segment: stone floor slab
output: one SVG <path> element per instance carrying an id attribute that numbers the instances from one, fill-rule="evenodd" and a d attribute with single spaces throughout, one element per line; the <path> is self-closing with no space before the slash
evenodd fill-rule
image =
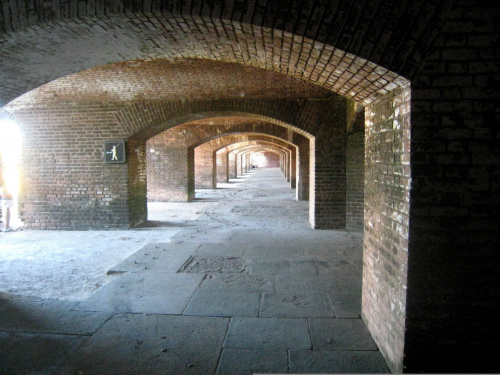
<path id="1" fill-rule="evenodd" d="M 289 373 L 310 374 L 341 374 L 346 373 L 344 364 L 343 366 L 342 353 L 339 351 L 324 351 L 302 350 L 291 350 L 289 353 L 290 356 L 289 361 Z"/>
<path id="2" fill-rule="evenodd" d="M 269 373 L 288 373 L 288 356 L 286 350 L 252 349 L 224 349 L 220 361 L 216 375 L 247 375 Z"/>
<path id="3" fill-rule="evenodd" d="M 318 274 L 314 259 L 310 258 L 306 258 L 290 260 L 286 259 L 278 259 L 274 260 L 270 259 L 262 259 L 258 258 L 252 260 L 251 271 L 251 275 L 273 275 L 286 274 L 303 275 Z"/>
<path id="4" fill-rule="evenodd" d="M 204 275 L 196 274 L 139 273 L 129 273 L 120 276 L 102 288 L 86 300 L 78 304 L 74 309 L 88 311 L 123 312 L 169 314 L 182 314 L 202 279 Z"/>
<path id="5" fill-rule="evenodd" d="M 225 318 L 216 318 L 158 315 L 140 315 L 135 314 L 117 318 L 113 318 L 77 351 L 70 358 L 59 370 L 56 374 L 110 374 L 211 374 L 215 372 L 229 320 Z"/>
<path id="6" fill-rule="evenodd" d="M 263 294 L 259 315 L 262 317 L 335 317 L 335 312 L 329 297 L 326 293 L 300 293 L 286 292 L 288 293 Z"/>
<path id="7" fill-rule="evenodd" d="M 276 284 L 276 288 L 278 292 L 290 292 L 319 293 L 338 292 L 338 286 L 335 277 L 332 275 L 303 275 L 299 278 L 292 274 L 286 275 L 277 275 Z"/>
<path id="8" fill-rule="evenodd" d="M 244 258 L 238 257 L 208 256 L 191 256 L 179 270 L 178 272 L 187 273 L 196 273 L 200 274 L 213 273 L 248 273 L 247 267 L 248 269 L 249 260 Z"/>
<path id="9" fill-rule="evenodd" d="M 27 333 L 15 332 L 0 332 L 0 374 L 52 374 L 57 368 L 63 364 L 70 354 L 74 352 L 88 340 L 87 336 L 60 334 Z"/>
<path id="10" fill-rule="evenodd" d="M 245 257 L 251 258 L 270 259 L 282 258 L 297 257 L 301 257 L 303 254 L 302 248 L 296 244 L 269 244 L 257 245 L 253 244 L 248 246 L 245 252 Z"/>
<path id="11" fill-rule="evenodd" d="M 255 276 L 243 274 L 208 274 L 203 280 L 199 288 L 201 290 L 206 290 L 222 292 L 265 292 L 274 293 L 276 290 L 276 280 L 275 276 Z"/>
<path id="12" fill-rule="evenodd" d="M 390 373 L 390 372 L 380 352 L 370 351 L 359 351 L 347 352 L 319 350 L 290 350 L 290 373 L 309 374 L 351 374 L 358 373 L 362 374 L 375 373 Z"/>
<path id="13" fill-rule="evenodd" d="M 208 243 L 202 243 L 193 253 L 197 256 L 210 256 L 233 257 L 242 257 L 245 251 L 247 246 L 243 244 L 235 245 L 215 243 L 216 244 Z"/>
<path id="14" fill-rule="evenodd" d="M 376 350 L 377 347 L 370 334 L 365 324 L 362 319 L 315 318 L 309 319 L 311 335 L 314 349 L 329 350 L 341 350 L 345 351 L 360 350 Z"/>
<path id="15" fill-rule="evenodd" d="M 362 289 L 362 272 L 360 269 L 359 271 L 350 273 L 340 273 L 334 272 L 339 288 L 341 292 L 360 292 Z"/>
<path id="16" fill-rule="evenodd" d="M 111 314 L 80 311 L 71 311 L 77 302 L 54 300 L 20 298 L 8 300 L 0 317 L 0 331 L 11 331 L 39 333 L 73 334 L 82 335 L 90 335 L 95 332 L 111 317 Z"/>
<path id="17" fill-rule="evenodd" d="M 359 318 L 361 315 L 361 290 L 350 293 L 329 293 L 337 318 Z"/>
<path id="18" fill-rule="evenodd" d="M 254 316 L 258 316 L 259 311 L 260 293 L 242 292 L 243 291 L 233 292 L 217 292 L 202 290 L 198 290 L 184 311 L 184 315 L 213 316 L 224 316 L 228 317 L 245 316 L 249 317 Z"/>
<path id="19" fill-rule="evenodd" d="M 174 251 L 171 247 L 152 244 L 152 247 L 151 245 L 141 249 L 107 271 L 108 275 L 117 273 L 134 272 L 158 272 L 175 273 L 187 260 L 191 254 L 199 245 L 191 245 L 192 251 L 186 252 Z"/>
<path id="20" fill-rule="evenodd" d="M 294 318 L 232 318 L 224 345 L 225 348 L 269 349 L 271 348 L 278 349 L 307 349 L 311 348 L 308 324 L 306 319 Z"/>

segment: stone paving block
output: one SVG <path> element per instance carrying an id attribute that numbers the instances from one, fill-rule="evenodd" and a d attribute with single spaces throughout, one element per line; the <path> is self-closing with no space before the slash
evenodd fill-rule
<path id="1" fill-rule="evenodd" d="M 379 351 L 347 351 L 342 353 L 343 361 L 344 365 L 346 369 L 346 373 L 358 373 L 362 374 L 371 373 L 391 373 L 382 355 Z"/>
<path id="2" fill-rule="evenodd" d="M 197 317 L 161 315 L 143 315 L 134 314 L 113 318 L 79 349 L 70 358 L 57 373 L 66 375 L 80 372 L 85 374 L 210 374 L 215 372 L 229 320 L 225 318 Z"/>
<path id="3" fill-rule="evenodd" d="M 112 316 L 110 314 L 93 312 L 77 311 L 70 311 L 78 302 L 56 300 L 16 298 L 8 301 L 3 312 L 0 316 L 0 331 L 8 331 L 29 332 L 46 333 L 67 334 L 90 335 L 95 332 Z"/>
<path id="4" fill-rule="evenodd" d="M 252 220 L 243 217 L 238 219 L 237 224 L 234 228 L 237 230 L 241 230 L 256 231 L 259 227 L 259 223 L 254 220 Z M 229 237 L 230 241 L 231 237 Z"/>
<path id="5" fill-rule="evenodd" d="M 245 257 L 251 258 L 260 257 L 258 258 L 271 259 L 293 257 L 299 257 L 303 255 L 302 248 L 296 244 L 290 243 L 292 244 L 273 244 L 257 245 L 253 244 L 248 246 L 245 252 Z"/>
<path id="6" fill-rule="evenodd" d="M 222 353 L 219 365 L 217 371 L 216 375 L 249 375 L 267 373 L 288 373 L 288 355 L 286 350 L 252 349 L 224 349 Z"/>
<path id="7" fill-rule="evenodd" d="M 337 318 L 359 318 L 361 315 L 361 291 L 357 291 L 352 293 L 329 293 Z"/>
<path id="8" fill-rule="evenodd" d="M 333 374 L 337 373 L 344 374 L 351 374 L 358 373 L 362 374 L 373 373 L 390 373 L 390 372 L 380 352 L 376 351 L 354 351 L 348 352 L 317 350 L 290 350 L 290 373 L 310 374 L 315 373 L 324 373 Z"/>
<path id="9" fill-rule="evenodd" d="M 320 274 L 332 274 L 332 273 L 345 275 L 348 274 L 355 274 L 361 277 L 362 269 L 362 260 L 357 261 L 351 257 L 337 255 L 334 256 L 326 257 L 315 257 L 317 262 L 318 270 Z"/>
<path id="10" fill-rule="evenodd" d="M 285 293 L 277 293 L 275 294 L 263 293 L 259 316 L 264 317 L 335 317 L 335 312 L 329 297 L 326 293 L 298 293 L 289 292 Z"/>
<path id="11" fill-rule="evenodd" d="M 262 231 L 258 230 L 257 231 L 253 230 L 234 230 L 231 235 L 228 239 L 227 244 L 232 245 L 242 245 L 246 246 L 249 244 L 258 245 L 262 245 L 264 246 L 269 245 L 270 242 L 274 242 L 274 240 L 268 236 L 263 235 Z"/>
<path id="12" fill-rule="evenodd" d="M 196 256 L 212 256 L 235 257 L 242 257 L 244 253 L 247 246 L 243 244 L 236 245 L 215 243 L 217 244 L 205 243 L 200 245 L 198 249 L 193 252 Z"/>
<path id="13" fill-rule="evenodd" d="M 305 251 L 317 249 L 321 250 L 322 248 L 335 249 L 331 244 L 347 244 L 351 242 L 352 234 L 345 230 L 322 230 L 320 231 L 316 230 L 310 229 L 299 230 L 293 233 L 297 237 L 297 242 L 301 244 Z"/>
<path id="14" fill-rule="evenodd" d="M 318 274 L 314 259 L 310 258 L 302 258 L 293 260 L 283 259 L 270 260 L 266 259 L 253 259 L 251 266 L 251 275 L 273 275 L 286 274 L 303 275 Z"/>
<path id="15" fill-rule="evenodd" d="M 356 293 L 362 291 L 362 270 L 346 274 L 344 273 L 340 273 L 334 272 L 334 275 L 337 281 L 339 288 L 342 293 Z"/>
<path id="16" fill-rule="evenodd" d="M 276 276 L 255 276 L 243 274 L 219 274 L 210 274 L 206 275 L 199 287 L 200 290 L 206 290 L 224 292 L 234 292 L 238 291 L 243 292 L 267 292 L 272 293 L 276 291 Z"/>
<path id="17" fill-rule="evenodd" d="M 191 301 L 186 308 L 183 315 L 216 316 L 225 316 L 229 317 L 236 316 L 258 316 L 259 311 L 260 293 L 250 292 L 217 292 L 202 290 L 198 290 L 193 297 Z"/>
<path id="18" fill-rule="evenodd" d="M 332 275 L 303 275 L 299 278 L 292 274 L 288 274 L 284 275 L 276 275 L 276 289 L 278 293 L 291 291 L 294 292 L 320 293 L 337 292 L 338 288 L 335 277 Z"/>
<path id="19" fill-rule="evenodd" d="M 314 318 L 309 319 L 312 340 L 314 349 L 335 350 L 341 350 L 346 351 L 351 350 L 377 350 L 377 347 L 362 319 Z"/>
<path id="20" fill-rule="evenodd" d="M 225 348 L 270 349 L 311 349 L 311 344 L 307 320 L 299 318 L 232 318 L 224 345 Z"/>
<path id="21" fill-rule="evenodd" d="M 291 350 L 289 353 L 289 373 L 310 374 L 318 373 L 316 374 L 340 374 L 345 373 L 341 352 L 337 351 L 324 351 L 302 350 Z"/>
<path id="22" fill-rule="evenodd" d="M 206 230 L 202 230 L 190 232 L 179 234 L 179 237 L 176 237 L 187 243 L 194 243 L 199 244 L 200 242 L 219 243 L 227 243 L 228 238 L 232 235 L 232 231 L 228 229 L 216 228 L 209 228 Z"/>
<path id="23" fill-rule="evenodd" d="M 249 260 L 244 258 L 231 256 L 227 257 L 217 256 L 191 256 L 179 270 L 178 272 L 187 273 L 200 273 L 204 274 L 209 273 L 247 273 L 247 267 Z"/>
<path id="24" fill-rule="evenodd" d="M 124 312 L 170 314 L 182 314 L 204 276 L 200 274 L 179 274 L 153 273 L 128 273 L 120 276 L 99 290 L 86 300 L 79 303 L 74 309 L 88 311 Z"/>
<path id="25" fill-rule="evenodd" d="M 76 351 L 89 338 L 86 336 L 59 334 L 25 333 L 18 332 L 0 332 L 0 374 L 52 374 L 57 368 L 63 364 L 70 354 Z"/>
<path id="26" fill-rule="evenodd" d="M 166 246 L 151 244 L 133 254 L 129 257 L 107 271 L 108 275 L 117 273 L 132 272 L 147 272 L 151 271 L 156 272 L 160 272 L 175 273 L 184 264 L 191 254 L 199 245 L 183 246 L 182 252 L 179 250 L 173 250 L 174 248 Z M 187 252 L 186 247 L 191 247 L 191 251 Z"/>

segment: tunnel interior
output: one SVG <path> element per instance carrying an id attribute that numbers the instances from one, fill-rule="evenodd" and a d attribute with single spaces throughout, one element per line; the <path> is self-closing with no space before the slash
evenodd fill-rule
<path id="1" fill-rule="evenodd" d="M 353 1 L 322 2 L 312 1 L 257 2 L 201 1 L 182 2 L 58 1 L 27 3 L 11 0 L 0 6 L 0 114 L 3 132 L 17 127 L 21 135 L 20 159 L 8 162 L 2 138 L 2 170 L 17 170 L 1 188 L 15 190 L 13 200 L 2 199 L 2 216 L 11 208 L 25 232 L 75 231 L 130 231 L 148 222 L 148 202 L 196 203 L 197 191 L 218 193 L 217 185 L 246 172 L 256 152 L 271 152 L 279 157 L 279 169 L 296 205 L 306 205 L 311 241 L 342 230 L 362 236 L 361 317 L 391 372 L 432 372 L 477 369 L 498 372 L 491 360 L 498 343 L 498 330 L 492 320 L 498 288 L 494 278 L 500 265 L 498 259 L 498 102 L 498 4 L 476 0 L 375 2 Z M 108 145 L 124 145 L 124 160 L 117 160 Z"/>

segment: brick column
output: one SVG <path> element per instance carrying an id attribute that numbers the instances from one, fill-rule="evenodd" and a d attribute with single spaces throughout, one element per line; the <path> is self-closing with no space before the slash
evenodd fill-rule
<path id="1" fill-rule="evenodd" d="M 285 174 L 287 182 L 290 182 L 291 180 L 291 162 L 290 153 L 288 152 L 284 154 L 285 164 L 285 169 L 286 173 Z"/>
<path id="2" fill-rule="evenodd" d="M 131 227 L 141 224 L 147 220 L 147 178 L 146 155 L 146 142 L 142 141 L 130 140 L 126 143 L 128 159 L 128 195 L 129 217 Z"/>
<path id="3" fill-rule="evenodd" d="M 314 211 L 310 217 L 311 225 L 316 229 L 326 229 L 345 228 L 346 182 L 345 166 L 346 146 L 347 113 L 346 100 L 337 99 L 327 103 L 330 109 L 320 121 L 321 126 L 315 134 L 314 143 L 314 148 L 311 147 L 311 176 L 313 184 L 311 192 L 314 196 L 309 209 Z"/>
<path id="4" fill-rule="evenodd" d="M 193 179 L 193 173 L 189 172 L 188 148 L 182 145 L 166 144 L 159 138 L 153 138 L 147 142 L 148 148 L 147 156 L 148 160 L 148 199 L 152 201 L 178 201 L 183 202 L 191 200 L 194 196 L 194 192 L 189 190 L 190 179 Z"/>
<path id="5" fill-rule="evenodd" d="M 218 152 L 214 153 L 214 155 L 216 159 L 215 163 L 216 165 L 216 183 L 224 183 L 228 182 L 228 153 L 223 151 Z"/>
<path id="6" fill-rule="evenodd" d="M 245 173 L 244 155 L 244 153 L 240 153 L 237 155 L 238 167 L 238 175 L 241 176 Z"/>
<path id="7" fill-rule="evenodd" d="M 250 153 L 246 153 L 244 158 L 245 172 L 247 172 L 251 169 L 250 160 Z"/>
<path id="8" fill-rule="evenodd" d="M 298 133 L 294 133 L 293 138 L 293 142 L 298 146 L 297 161 L 297 180 L 296 185 L 297 189 L 296 194 L 296 199 L 299 201 L 305 201 L 309 200 L 309 172 L 310 150 L 310 143 L 309 139 Z"/>
<path id="9" fill-rule="evenodd" d="M 297 179 L 297 147 L 296 149 L 295 147 L 291 149 L 290 170 L 290 186 L 292 189 L 296 189 Z"/>
<path id="10" fill-rule="evenodd" d="M 392 371 L 402 373 L 405 342 L 405 329 L 408 251 L 409 202 L 410 194 L 410 85 L 403 89 L 398 89 L 366 107 L 365 214 L 364 234 L 362 316 Z"/>
<path id="11" fill-rule="evenodd" d="M 233 179 L 237 178 L 237 168 L 236 157 L 234 152 L 230 152 L 227 154 L 228 158 L 228 173 L 229 173 L 228 177 L 229 179 Z"/>
<path id="12" fill-rule="evenodd" d="M 364 215 L 364 147 L 365 135 L 363 131 L 348 135 L 347 144 L 346 167 L 346 228 L 350 230 L 363 231 L 364 221 L 363 222 Z"/>
<path id="13" fill-rule="evenodd" d="M 215 165 L 214 160 L 213 146 L 208 142 L 195 148 L 195 187 L 199 188 L 216 189 Z"/>

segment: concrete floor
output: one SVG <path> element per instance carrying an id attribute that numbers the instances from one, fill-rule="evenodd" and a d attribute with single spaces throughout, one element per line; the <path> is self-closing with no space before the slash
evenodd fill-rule
<path id="1" fill-rule="evenodd" d="M 0 233 L 0 374 L 242 374 L 265 373 L 388 373 L 388 368 L 360 317 L 362 257 L 362 234 L 345 231 L 313 231 L 308 225 L 308 203 L 294 201 L 295 191 L 289 188 L 279 169 L 264 169 L 254 171 L 215 190 L 198 190 L 195 202 L 182 204 L 154 203 L 149 205 L 149 222 L 140 228 L 128 231 L 100 232 L 30 232 Z"/>

